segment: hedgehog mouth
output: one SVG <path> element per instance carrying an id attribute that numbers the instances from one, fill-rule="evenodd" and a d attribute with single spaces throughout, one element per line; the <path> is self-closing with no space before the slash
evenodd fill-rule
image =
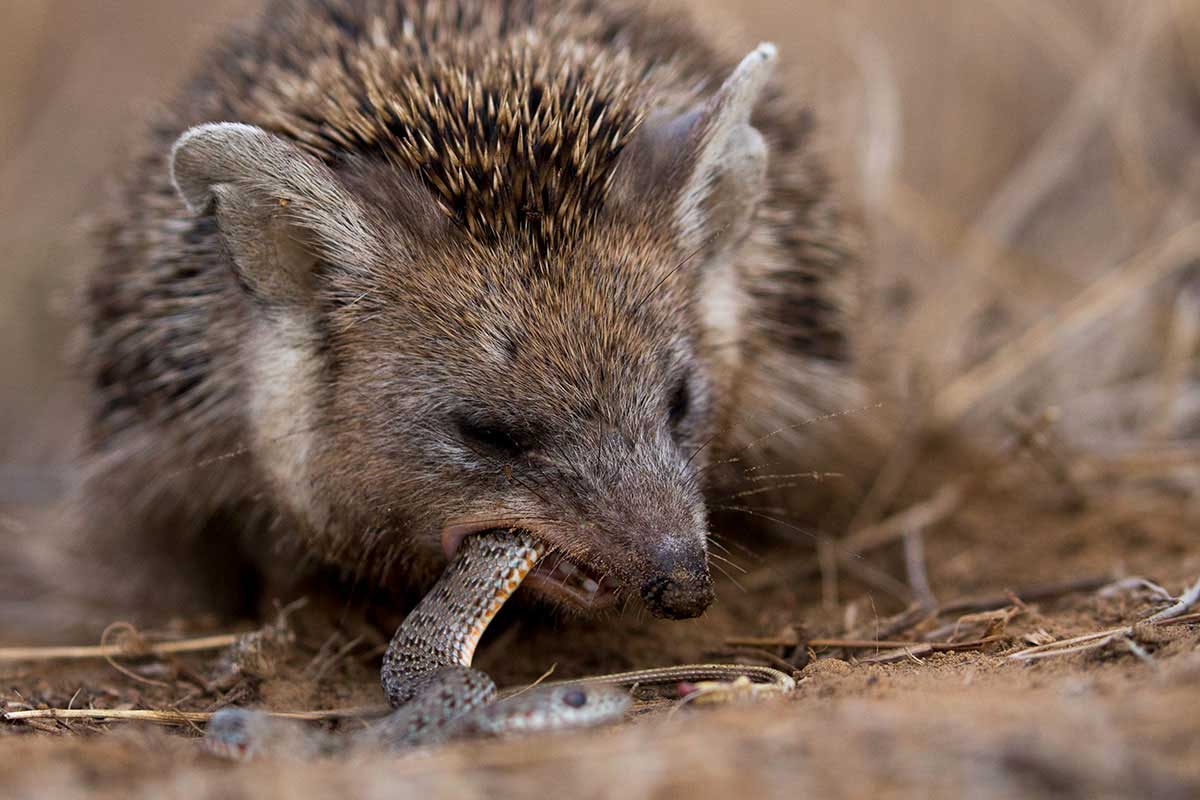
<path id="1" fill-rule="evenodd" d="M 616 584 L 607 574 L 599 574 L 588 566 L 563 554 L 552 553 L 541 560 L 526 578 L 524 584 L 544 596 L 566 602 L 574 606 L 595 610 L 607 607 L 614 603 L 617 597 Z"/>
<path id="2" fill-rule="evenodd" d="M 463 540 L 468 536 L 495 530 L 523 530 L 547 544 L 547 552 L 525 578 L 522 585 L 544 599 L 566 604 L 584 610 L 599 610 L 614 604 L 617 598 L 618 581 L 594 567 L 553 548 L 535 528 L 515 522 L 507 526 L 461 524 L 448 526 L 442 533 L 443 550 L 448 558 L 452 558 Z"/>

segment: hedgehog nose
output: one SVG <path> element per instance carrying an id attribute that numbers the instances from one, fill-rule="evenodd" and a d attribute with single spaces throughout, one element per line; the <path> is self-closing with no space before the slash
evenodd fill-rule
<path id="1" fill-rule="evenodd" d="M 641 587 L 641 595 L 647 607 L 655 616 L 670 619 L 684 619 L 696 617 L 702 614 L 714 599 L 712 579 L 705 562 L 701 560 L 700 564 L 676 563 L 669 569 L 651 576 Z"/>

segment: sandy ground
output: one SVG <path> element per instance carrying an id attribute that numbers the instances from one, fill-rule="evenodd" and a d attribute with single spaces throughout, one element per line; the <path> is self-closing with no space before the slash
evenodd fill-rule
<path id="1" fill-rule="evenodd" d="M 817 558 L 811 538 L 787 533 L 741 535 L 736 519 L 726 529 L 736 580 L 722 580 L 717 606 L 700 621 L 660 624 L 631 610 L 608 620 L 543 619 L 506 609 L 477 660 L 505 686 L 530 682 L 553 665 L 557 678 L 717 658 L 795 662 L 800 686 L 793 697 L 750 705 L 670 711 L 668 702 L 646 702 L 627 724 L 599 733 L 456 746 L 411 756 L 231 765 L 204 754 L 195 726 L 93 721 L 0 721 L 0 797 L 487 796 L 558 794 L 575 797 L 744 796 L 1197 797 L 1200 785 L 1200 623 L 1139 626 L 1092 650 L 1024 663 L 1009 656 L 1033 645 L 1131 625 L 1166 605 L 1144 589 L 1110 587 L 1117 578 L 1141 575 L 1177 595 L 1200 576 L 1200 474 L 1196 276 L 1181 267 L 1200 258 L 1196 211 L 1194 47 L 1200 16 L 1188 1 L 1132 7 L 1120 2 L 750 2 L 736 9 L 745 41 L 778 41 L 788 75 L 821 112 L 828 155 L 847 194 L 859 201 L 873 245 L 869 288 L 881 311 L 868 322 L 881 394 L 906 397 L 898 413 L 880 414 L 880 445 L 863 458 L 879 467 L 852 489 L 852 511 L 815 527 L 858 543 L 837 566 Z M 0 368 L 0 536 L 16 547 L 31 540 L 28 511 L 52 501 L 64 482 L 79 406 L 59 357 L 72 320 L 65 297 L 87 257 L 79 223 L 143 117 L 216 30 L 245 14 L 247 3 L 43 0 L 0 9 L 0 193 L 0 335 L 8 344 Z M 0 660 L 0 711 L 69 708 L 212 710 L 233 703 L 284 709 L 342 708 L 379 703 L 378 662 L 395 618 L 315 595 L 290 618 L 290 633 L 236 671 L 226 650 L 156 659 Z M 257 629 L 265 620 L 181 619 L 157 635 L 172 638 Z M 0 647 L 64 640 L 54 630 L 0 630 Z M 908 650 L 845 649 L 820 640 L 881 638 L 910 642 Z M 731 653 L 729 640 L 748 636 L 796 643 Z M 1106 278 L 1150 273 L 1158 277 L 1119 286 Z M 915 507 L 920 524 L 894 524 Z M 922 598 L 930 610 L 899 618 Z"/>
<path id="2" fill-rule="evenodd" d="M 670 701 L 647 699 L 635 719 L 612 731 L 462 745 L 400 758 L 384 755 L 310 763 L 273 760 L 235 767 L 204 753 L 197 729 L 184 725 L 160 729 L 146 723 L 37 720 L 0 726 L 0 786 L 15 797 L 56 797 L 85 790 L 90 796 L 325 796 L 341 791 L 363 796 L 460 796 L 533 795 L 548 786 L 585 797 L 729 796 L 742 791 L 764 796 L 929 796 L 1194 797 L 1200 789 L 1200 622 L 1140 627 L 1098 649 L 1025 663 L 1008 656 L 1039 643 L 1123 627 L 1165 606 L 1143 590 L 1095 590 L 1114 566 L 1159 579 L 1175 594 L 1200 573 L 1193 529 L 1130 526 L 1123 536 L 1090 537 L 1085 513 L 1050 513 L 1033 523 L 1024 511 L 1019 548 L 972 525 L 985 524 L 1017 535 L 1016 520 L 982 493 L 968 497 L 957 520 L 933 527 L 928 538 L 929 581 L 945 612 L 909 617 L 918 624 L 893 624 L 901 604 L 849 579 L 843 587 L 849 601 L 827 610 L 812 582 L 787 578 L 809 562 L 773 549 L 760 552 L 775 565 L 765 572 L 747 559 L 749 590 L 723 582 L 718 606 L 700 622 L 659 624 L 631 614 L 602 622 L 502 619 L 476 661 L 506 685 L 522 685 L 555 664 L 557 677 L 729 656 L 728 637 L 883 638 L 915 642 L 907 650 L 844 650 L 824 644 L 762 648 L 750 661 L 811 651 L 794 696 L 750 705 L 671 710 Z M 265 648 L 266 668 L 231 673 L 226 652 L 148 661 L 120 658 L 121 672 L 102 661 L 0 663 L 3 708 L 140 708 L 208 711 L 226 704 L 260 705 L 279 710 L 343 708 L 379 704 L 378 658 L 387 630 L 362 624 L 341 605 L 317 601 L 292 616 L 293 641 Z M 941 642 L 993 641 L 980 648 L 929 654 L 918 643 L 926 637 Z M 172 635 L 212 633 L 193 619 Z M 1022 601 L 1054 583 L 1064 588 L 1041 601 Z M 339 729 L 352 730 L 362 723 L 346 719 Z"/>

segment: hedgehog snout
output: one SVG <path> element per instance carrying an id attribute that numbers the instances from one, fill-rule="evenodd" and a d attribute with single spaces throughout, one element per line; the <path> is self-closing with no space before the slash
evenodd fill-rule
<path id="1" fill-rule="evenodd" d="M 689 554 L 657 564 L 650 577 L 643 582 L 640 591 L 644 603 L 654 616 L 670 619 L 685 619 L 700 616 L 713 601 L 715 595 L 711 576 L 704 553 Z"/>

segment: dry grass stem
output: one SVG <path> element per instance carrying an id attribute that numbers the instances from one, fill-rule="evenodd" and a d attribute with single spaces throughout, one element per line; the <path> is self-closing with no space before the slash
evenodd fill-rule
<path id="1" fill-rule="evenodd" d="M 1175 428 L 1176 411 L 1184 396 L 1186 386 L 1197 355 L 1200 351 L 1200 285 L 1188 285 L 1183 288 L 1176 299 L 1163 358 L 1162 375 L 1157 412 L 1151 425 L 1151 435 L 1160 440 L 1171 438 Z"/>
<path id="2" fill-rule="evenodd" d="M 1089 576 L 1060 582 L 1033 585 L 1014 589 L 1001 593 L 961 599 L 947 603 L 939 608 L 938 614 L 961 614 L 996 610 L 1013 604 L 1014 598 L 1025 603 L 1041 602 L 1080 592 L 1094 591 L 1112 583 L 1112 576 Z"/>
<path id="3" fill-rule="evenodd" d="M 903 538 L 906 571 L 908 582 L 914 596 L 919 604 L 930 609 L 936 608 L 938 604 L 930 584 L 927 570 L 923 529 L 915 528 L 906 532 Z"/>
<path id="4" fill-rule="evenodd" d="M 908 531 L 929 529 L 947 518 L 959 507 L 965 491 L 961 483 L 951 483 L 943 486 L 931 497 L 889 517 L 882 522 L 853 531 L 838 544 L 841 552 L 848 557 L 879 548 L 903 538 Z"/>
<path id="5" fill-rule="evenodd" d="M 1161 241 L 1156 241 L 1128 261 L 1088 287 L 1075 299 L 1053 314 L 1048 315 L 984 361 L 953 380 L 934 399 L 934 419 L 940 428 L 956 428 L 964 416 L 989 399 L 1006 396 L 1005 389 L 1050 355 L 1072 348 L 1098 327 L 1101 322 L 1178 270 L 1200 257 L 1200 223 L 1191 223 Z"/>
<path id="6" fill-rule="evenodd" d="M 1010 172 L 1003 185 L 992 194 L 987 206 L 967 228 L 971 233 L 960 252 L 949 260 L 955 267 L 948 290 L 930 293 L 925 300 L 939 329 L 970 330 L 970 323 L 996 294 L 988 289 L 994 274 L 1005 274 L 994 267 L 1012 247 L 1021 229 L 1054 191 L 1068 181 L 1088 151 L 1087 143 L 1112 120 L 1120 83 L 1144 53 L 1148 42 L 1163 28 L 1168 16 L 1159 9 L 1149 8 L 1125 25 L 1117 44 L 1097 53 L 1090 74 L 1078 82 L 1071 99 L 1028 154 Z M 955 372 L 961 368 L 961 341 L 946 340 L 948 361 L 942 367 Z M 962 416 L 969 407 L 948 416 L 940 401 L 934 405 L 935 419 L 948 425 Z M 933 340 L 937 339 L 936 331 L 923 332 Z M 950 385 L 957 385 L 967 376 L 962 374 Z"/>
<path id="7" fill-rule="evenodd" d="M 1173 605 L 1152 615 L 1144 621 L 1148 623 L 1157 623 L 1169 621 L 1182 615 L 1190 610 L 1200 599 L 1200 577 L 1184 592 Z"/>
<path id="8" fill-rule="evenodd" d="M 1200 578 L 1179 597 L 1173 605 L 1147 617 L 1139 622 L 1132 625 L 1112 628 L 1024 649 L 1007 657 L 1012 660 L 1029 661 L 1060 656 L 1102 648 L 1112 642 L 1118 640 L 1136 638 L 1136 628 L 1140 625 L 1157 625 L 1180 624 L 1198 615 L 1185 615 L 1200 599 Z"/>
<path id="9" fill-rule="evenodd" d="M 116 656 L 135 657 L 146 657 L 171 654 L 199 652 L 233 646 L 243 634 L 220 634 L 168 642 L 148 643 L 135 647 L 127 643 L 84 646 L 9 647 L 0 649 L 0 663 L 24 661 L 67 660 L 100 658 L 104 659 Z"/>
<path id="10" fill-rule="evenodd" d="M 60 709 L 51 708 L 2 712 L 2 718 L 7 721 L 38 719 L 53 719 L 66 720 L 77 719 L 147 721 L 161 724 L 184 725 L 207 722 L 216 712 L 188 712 L 168 710 L 122 709 Z M 387 713 L 390 709 L 386 705 L 327 710 L 280 712 L 266 711 L 269 716 L 287 719 L 306 721 L 377 717 Z"/>
<path id="11" fill-rule="evenodd" d="M 799 643 L 808 647 L 853 650 L 896 650 L 901 649 L 924 653 L 975 649 L 1010 638 L 1003 635 L 993 635 L 978 639 L 956 642 L 949 641 L 935 642 L 908 640 L 884 640 L 841 638 L 812 638 Z M 760 647 L 793 647 L 798 645 L 795 640 L 784 638 L 744 638 L 732 637 L 726 639 L 726 645 L 733 647 L 762 648 Z"/>
<path id="12" fill-rule="evenodd" d="M 948 518 L 960 505 L 963 495 L 963 485 L 952 483 L 944 486 L 928 499 L 915 504 L 874 525 L 859 529 L 840 541 L 822 536 L 818 542 L 818 559 L 816 564 L 806 560 L 783 566 L 772 565 L 745 576 L 741 584 L 750 591 L 805 577 L 820 571 L 822 577 L 823 597 L 826 602 L 836 606 L 838 563 L 867 582 L 903 600 L 908 600 L 911 595 L 909 587 L 891 576 L 864 563 L 861 556 L 867 552 L 898 541 L 910 530 L 925 530 Z"/>

